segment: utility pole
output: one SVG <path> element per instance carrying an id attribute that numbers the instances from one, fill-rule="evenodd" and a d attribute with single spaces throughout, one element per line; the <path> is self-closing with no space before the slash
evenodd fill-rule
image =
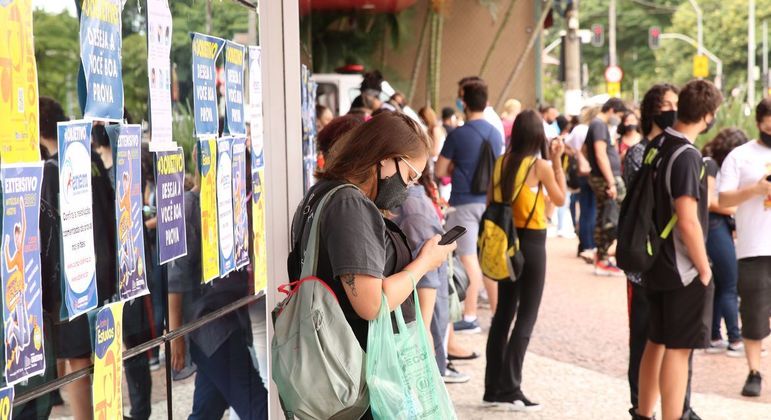
<path id="1" fill-rule="evenodd" d="M 763 89 L 763 97 L 769 96 L 769 73 L 768 50 L 768 22 L 764 20 L 762 26 L 762 67 Z"/>
<path id="2" fill-rule="evenodd" d="M 617 66 L 616 34 L 616 0 L 610 0 L 609 11 L 609 28 L 608 32 L 609 48 L 609 66 Z"/>
<path id="3" fill-rule="evenodd" d="M 695 0 L 689 0 L 691 5 L 696 13 L 697 21 L 697 28 L 698 50 L 697 55 L 703 55 L 704 48 L 703 37 L 703 15 L 702 11 Z"/>
<path id="4" fill-rule="evenodd" d="M 755 64 L 756 66 L 755 57 L 756 53 L 755 44 L 755 0 L 749 0 L 748 29 L 748 54 L 747 77 L 748 88 L 747 95 L 747 105 L 751 108 L 755 103 Z"/>
<path id="5" fill-rule="evenodd" d="M 581 100 L 582 93 L 581 76 L 580 47 L 581 43 L 579 33 L 579 0 L 574 0 L 572 4 L 567 9 L 565 13 L 565 20 L 567 25 L 563 48 L 564 48 L 564 55 L 565 83 L 564 96 L 565 114 L 571 116 L 580 114 Z"/>
<path id="6" fill-rule="evenodd" d="M 212 13 L 211 0 L 207 0 L 206 5 L 206 15 L 205 26 L 206 32 L 207 34 L 211 34 L 212 30 Z"/>

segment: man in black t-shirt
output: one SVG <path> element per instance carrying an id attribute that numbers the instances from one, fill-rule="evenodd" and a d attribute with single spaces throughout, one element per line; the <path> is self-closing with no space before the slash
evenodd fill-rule
<path id="1" fill-rule="evenodd" d="M 608 260 L 608 252 L 616 236 L 616 229 L 618 221 L 618 211 L 625 194 L 625 187 L 621 175 L 621 164 L 616 143 L 610 133 L 608 125 L 617 126 L 627 109 L 623 102 L 617 98 L 611 98 L 603 106 L 600 113 L 589 125 L 585 143 L 585 152 L 591 167 L 589 183 L 595 195 L 597 207 L 594 237 L 596 245 L 595 268 L 595 274 L 602 276 L 624 276 L 623 272 L 613 263 Z"/>
<path id="2" fill-rule="evenodd" d="M 707 182 L 701 154 L 692 144 L 698 135 L 707 131 L 714 125 L 717 110 L 722 102 L 722 95 L 712 83 L 701 79 L 687 83 L 679 95 L 677 122 L 655 141 L 662 158 L 656 172 L 654 197 L 656 202 L 654 218 L 657 226 L 662 231 L 671 230 L 659 249 L 657 258 L 651 269 L 643 274 L 643 280 L 648 293 L 650 312 L 648 338 L 640 369 L 638 420 L 652 418 L 657 400 L 661 392 L 662 419 L 682 418 L 688 379 L 688 362 L 693 350 L 708 347 L 710 335 L 714 286 L 705 244 L 706 240 L 708 213 Z"/>

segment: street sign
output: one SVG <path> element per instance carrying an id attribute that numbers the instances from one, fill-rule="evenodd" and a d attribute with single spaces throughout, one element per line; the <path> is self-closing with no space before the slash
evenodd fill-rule
<path id="1" fill-rule="evenodd" d="M 619 82 L 608 82 L 607 85 L 607 92 L 609 96 L 614 97 L 620 97 L 621 93 L 621 83 Z"/>
<path id="2" fill-rule="evenodd" d="M 693 77 L 700 78 L 705 78 L 709 76 L 709 61 L 707 56 L 703 55 L 695 55 L 693 61 Z"/>
<path id="3" fill-rule="evenodd" d="M 605 71 L 604 75 L 607 82 L 611 83 L 615 82 L 616 83 L 620 83 L 623 78 L 623 72 L 621 68 L 617 66 L 608 66 Z"/>

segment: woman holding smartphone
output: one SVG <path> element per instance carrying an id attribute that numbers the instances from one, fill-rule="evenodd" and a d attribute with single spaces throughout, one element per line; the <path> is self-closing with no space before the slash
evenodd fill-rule
<path id="1" fill-rule="evenodd" d="M 564 145 L 560 139 L 552 141 L 547 152 L 541 116 L 534 111 L 528 110 L 519 114 L 513 125 L 511 142 L 506 152 L 496 163 L 491 191 L 499 191 L 505 202 L 511 202 L 521 250 L 526 261 L 521 275 L 515 282 L 503 281 L 498 284 L 498 306 L 493 318 L 487 343 L 484 404 L 511 411 L 536 411 L 541 408 L 539 404 L 528 399 L 521 389 L 523 361 L 536 320 L 544 288 L 546 267 L 546 251 L 545 247 L 547 223 L 545 212 L 545 192 L 556 206 L 564 205 L 567 189 L 562 164 Z M 516 321 L 509 337 L 509 330 L 516 315 Z"/>

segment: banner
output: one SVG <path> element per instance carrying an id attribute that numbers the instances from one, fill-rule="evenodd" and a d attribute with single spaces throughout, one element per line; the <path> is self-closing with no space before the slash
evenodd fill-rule
<path id="1" fill-rule="evenodd" d="M 40 159 L 39 145 L 38 96 L 37 72 L 33 36 L 32 0 L 2 0 L 0 4 L 0 73 L 0 155 L 5 163 L 36 161 Z"/>
<path id="2" fill-rule="evenodd" d="M 94 242 L 91 173 L 91 138 L 92 122 L 86 121 L 58 122 L 59 178 L 59 202 L 62 236 L 61 241 L 61 272 L 64 303 L 61 307 L 60 319 L 72 319 L 98 306 Z"/>
<path id="3" fill-rule="evenodd" d="M 155 169 L 157 210 L 157 232 L 159 259 L 161 265 L 187 254 L 184 194 L 184 153 L 182 148 L 172 152 L 160 152 L 156 153 Z"/>
<path id="4" fill-rule="evenodd" d="M 14 393 L 14 386 L 9 386 L 4 388 L 0 388 L 0 420 L 11 420 L 12 418 L 13 407 Z"/>
<path id="5" fill-rule="evenodd" d="M 207 283 L 219 276 L 219 238 L 217 218 L 217 141 L 213 138 L 198 141 L 199 153 L 199 169 L 201 181 L 200 192 L 201 228 L 201 251 L 203 283 Z"/>
<path id="6" fill-rule="evenodd" d="M 41 277 L 39 221 L 40 196 L 43 171 L 43 162 L 4 165 L 0 169 L 0 175 L 2 179 L 2 242 L 3 253 L 2 264 L 3 317 L 5 352 L 5 376 L 7 384 L 15 384 L 32 376 L 42 374 L 45 370 Z"/>
<path id="7" fill-rule="evenodd" d="M 227 41 L 225 47 L 225 62 L 224 66 L 225 76 L 225 89 L 226 93 L 225 97 L 226 113 L 225 125 L 226 132 L 232 135 L 245 135 L 246 131 L 244 105 L 244 75 L 245 57 L 246 51 L 244 46 L 234 42 Z"/>
<path id="8" fill-rule="evenodd" d="M 303 168 L 303 178 L 304 192 L 308 192 L 315 183 L 314 175 L 317 163 L 316 142 L 316 116 L 315 112 L 316 96 L 316 83 L 311 79 L 312 73 L 304 63 L 301 67 L 301 110 L 302 132 Z"/>
<path id="9" fill-rule="evenodd" d="M 122 330 L 123 308 L 124 302 L 115 302 L 98 310 L 94 326 L 94 368 L 92 390 L 94 419 L 123 419 L 122 380 Z"/>
<path id="10" fill-rule="evenodd" d="M 147 4 L 148 34 L 148 67 L 151 134 L 150 148 L 154 151 L 159 150 L 174 150 L 175 146 L 173 142 L 172 131 L 171 84 L 171 76 L 170 57 L 172 34 L 172 17 L 167 0 L 148 0 Z"/>
<path id="11" fill-rule="evenodd" d="M 80 37 L 81 59 L 85 75 L 87 95 L 84 117 L 88 118 L 120 121 L 123 116 L 123 106 L 124 102 L 123 91 L 121 54 L 122 42 L 121 13 L 122 5 L 121 0 L 83 0 L 80 27 Z"/>
<path id="12" fill-rule="evenodd" d="M 235 268 L 239 269 L 249 264 L 249 228 L 247 208 L 247 189 L 246 180 L 247 170 L 252 168 L 247 168 L 246 155 L 246 139 L 242 137 L 233 139 L 232 148 L 232 174 L 233 208 L 234 238 L 234 248 Z"/>
<path id="13" fill-rule="evenodd" d="M 223 277 L 235 269 L 234 247 L 234 230 L 233 207 L 232 180 L 232 155 L 231 146 L 232 138 L 222 138 L 217 143 L 217 155 L 218 153 L 216 178 L 217 182 L 217 212 L 219 235 L 219 276 Z"/>
<path id="14" fill-rule="evenodd" d="M 252 176 L 252 247 L 254 258 L 253 266 L 255 294 L 265 289 L 267 285 L 267 255 L 266 244 L 264 172 L 263 133 L 263 112 L 261 61 L 261 48 L 256 46 L 249 46 L 249 77 L 250 123 L 251 157 L 250 168 Z"/>
<path id="15" fill-rule="evenodd" d="M 224 40 L 214 37 L 198 33 L 192 33 L 192 73 L 194 94 L 193 100 L 195 131 L 197 136 L 218 135 L 218 116 L 216 84 L 216 59 L 222 48 Z"/>
<path id="16" fill-rule="evenodd" d="M 128 300 L 149 293 L 148 289 L 146 271 L 143 232 L 143 219 L 142 214 L 143 204 L 141 190 L 141 125 L 122 125 L 115 150 L 115 203 L 118 258 L 117 264 L 120 300 Z"/>

